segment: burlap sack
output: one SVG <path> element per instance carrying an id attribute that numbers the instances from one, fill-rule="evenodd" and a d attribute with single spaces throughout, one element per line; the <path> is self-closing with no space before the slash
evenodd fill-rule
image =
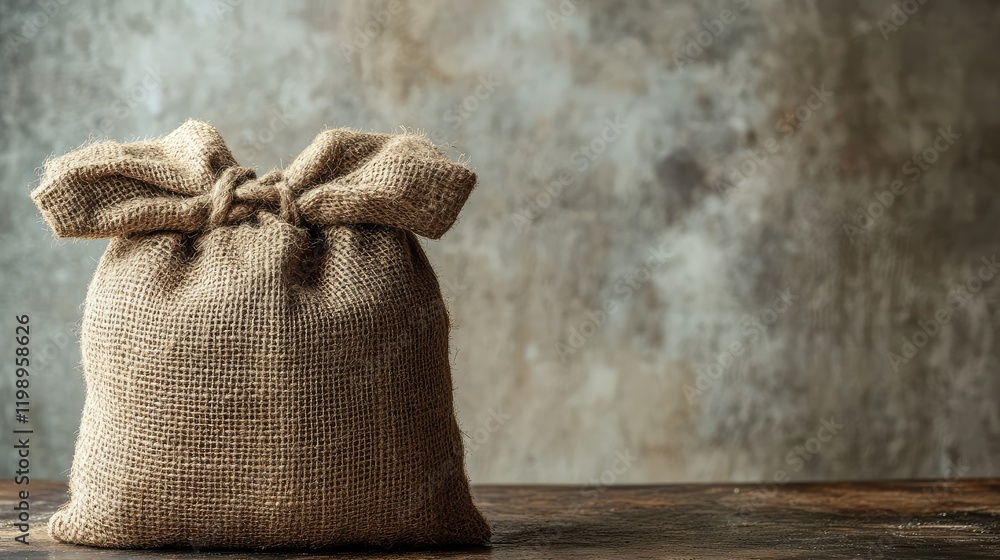
<path id="1" fill-rule="evenodd" d="M 256 178 L 253 171 L 238 166 L 215 128 L 191 120 L 163 139 L 127 144 L 100 142 L 50 161 L 32 198 L 58 237 L 112 238 L 89 287 L 80 337 L 87 394 L 70 480 L 71 500 L 51 518 L 50 533 L 61 541 L 106 547 L 196 546 L 233 548 L 320 547 L 355 544 L 398 545 L 480 544 L 488 541 L 491 529 L 473 504 L 465 472 L 461 435 L 454 416 L 448 345 L 449 323 L 438 282 L 414 234 L 437 238 L 450 228 L 476 181 L 475 173 L 454 163 L 421 137 L 332 130 L 323 133 L 285 169 Z"/>

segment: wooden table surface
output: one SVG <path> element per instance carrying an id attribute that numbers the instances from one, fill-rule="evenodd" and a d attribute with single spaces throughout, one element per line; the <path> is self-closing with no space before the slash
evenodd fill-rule
<path id="1" fill-rule="evenodd" d="M 601 490 L 571 486 L 476 486 L 476 499 L 496 529 L 491 547 L 436 551 L 364 551 L 268 553 L 220 552 L 186 550 L 150 551 L 105 550 L 62 544 L 49 539 L 45 525 L 53 510 L 66 499 L 65 484 L 33 481 L 30 486 L 31 525 L 29 546 L 14 542 L 15 530 L 11 525 L 15 487 L 12 482 L 0 482 L 0 507 L 4 512 L 0 532 L 0 558 L 131 558 L 151 556 L 158 559 L 206 557 L 245 558 L 316 558 L 334 555 L 339 558 L 447 558 L 451 559 L 564 558 L 580 559 L 603 558 L 699 559 L 707 558 L 772 559 L 900 558 L 941 559 L 1000 558 L 1000 479 L 964 479 L 947 481 L 792 483 L 768 487 L 751 484 L 699 484 L 607 487 Z"/>

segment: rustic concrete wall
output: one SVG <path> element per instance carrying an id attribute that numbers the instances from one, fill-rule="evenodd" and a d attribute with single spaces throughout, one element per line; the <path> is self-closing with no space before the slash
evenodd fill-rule
<path id="1" fill-rule="evenodd" d="M 14 313 L 30 313 L 36 354 L 33 393 L 37 476 L 60 477 L 69 466 L 83 392 L 73 331 L 89 277 L 106 243 L 55 242 L 27 197 L 41 162 L 96 136 L 130 139 L 165 134 L 190 116 L 211 121 L 228 138 L 239 161 L 265 170 L 289 161 L 325 125 L 387 131 L 400 126 L 419 129 L 470 158 L 482 179 L 455 229 L 439 242 L 426 243 L 455 315 L 454 371 L 459 418 L 468 436 L 470 473 L 474 481 L 618 482 L 1000 475 L 1000 363 L 997 342 L 999 282 L 981 262 L 998 253 L 1000 104 L 1000 7 L 992 2 L 749 2 L 738 0 L 627 3 L 603 2 L 254 2 L 192 0 L 184 4 L 116 1 L 95 7 L 72 1 L 0 3 L 3 38 L 0 216 L 3 327 L 11 332 Z M 4 424 L 13 418 L 10 368 L 0 378 Z M 12 355 L 11 336 L 2 337 L 0 355 Z"/>

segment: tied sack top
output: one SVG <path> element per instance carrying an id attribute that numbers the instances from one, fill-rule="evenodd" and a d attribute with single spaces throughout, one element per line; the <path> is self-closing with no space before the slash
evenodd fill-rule
<path id="1" fill-rule="evenodd" d="M 419 136 L 364 133 L 343 129 L 323 131 L 286 169 L 270 171 L 258 179 L 252 169 L 239 166 L 216 130 L 206 123 L 190 120 L 169 135 L 156 140 L 126 144 L 104 142 L 90 145 L 48 162 L 40 185 L 31 195 L 47 223 L 59 237 L 102 238 L 160 231 L 194 232 L 239 221 L 267 206 L 276 209 L 279 217 L 296 225 L 378 224 L 402 229 L 437 240 L 450 228 L 475 185 L 476 173 L 447 159 L 437 148 Z"/>

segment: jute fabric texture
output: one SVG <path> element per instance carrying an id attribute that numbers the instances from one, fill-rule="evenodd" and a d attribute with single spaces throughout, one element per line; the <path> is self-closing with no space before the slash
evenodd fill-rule
<path id="1" fill-rule="evenodd" d="M 205 122 L 190 121 L 158 140 L 129 143 L 100 142 L 48 161 L 33 198 L 46 222 L 59 237 L 112 238 L 89 287 L 80 333 L 86 398 L 70 479 L 70 501 L 51 518 L 50 533 L 60 541 L 104 547 L 317 548 L 344 545 L 420 546 L 486 543 L 491 527 L 474 506 L 464 468 L 463 440 L 454 415 L 449 356 L 449 320 L 439 285 L 415 235 L 438 238 L 450 228 L 477 181 L 474 172 L 451 161 L 422 137 L 332 130 L 321 133 L 287 168 L 262 175 L 238 165 L 217 131 Z"/>

